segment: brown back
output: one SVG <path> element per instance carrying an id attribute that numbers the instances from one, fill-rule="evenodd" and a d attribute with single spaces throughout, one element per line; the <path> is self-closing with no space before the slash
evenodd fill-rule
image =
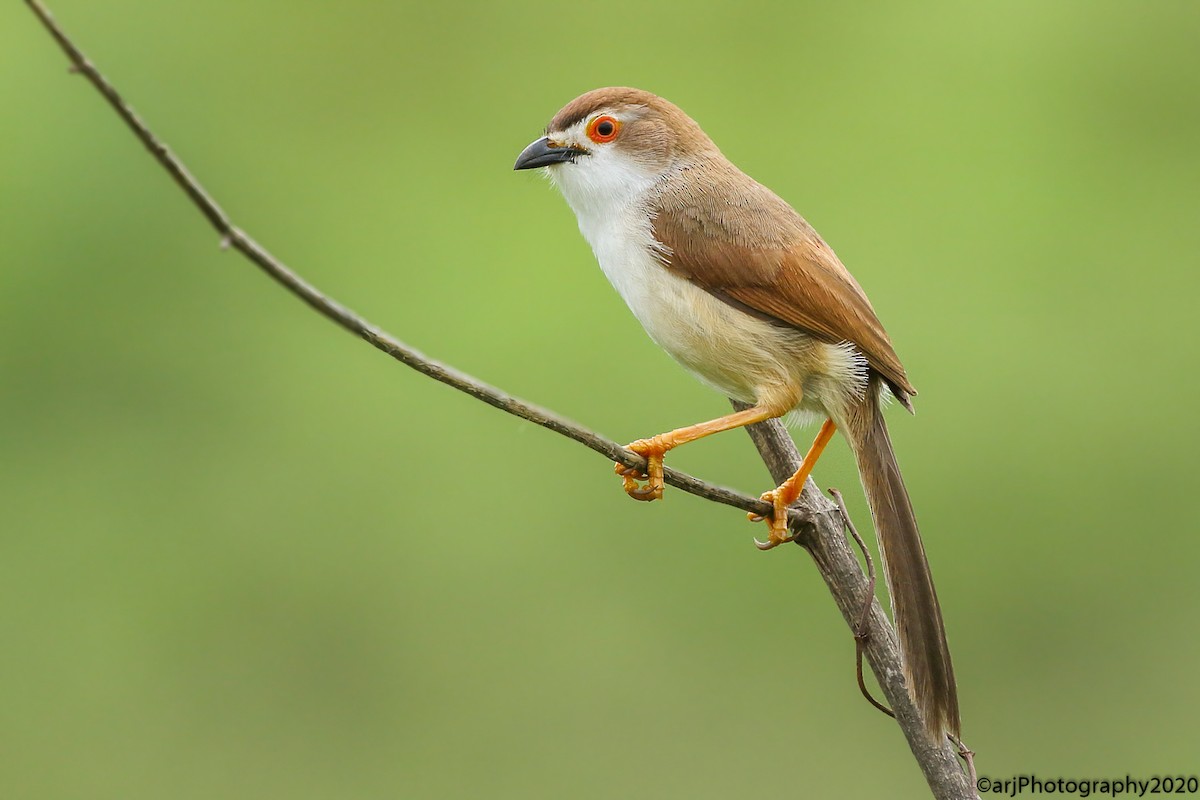
<path id="1" fill-rule="evenodd" d="M 782 199 L 732 166 L 718 151 L 685 167 L 688 180 L 666 180 L 652 214 L 654 235 L 667 249 L 662 258 L 665 267 L 726 301 L 833 343 L 844 341 L 853 342 L 903 403 L 915 392 L 892 345 L 863 290 L 813 228 Z"/>

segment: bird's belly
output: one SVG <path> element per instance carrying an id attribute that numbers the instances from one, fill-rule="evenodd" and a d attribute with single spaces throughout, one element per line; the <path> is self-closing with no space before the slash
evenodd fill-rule
<path id="1" fill-rule="evenodd" d="M 640 246 L 614 248 L 615 252 L 596 251 L 601 268 L 652 339 L 698 379 L 730 397 L 746 402 L 768 402 L 785 407 L 827 411 L 856 392 L 858 383 L 865 383 L 865 364 L 852 348 L 826 344 L 798 330 L 769 322 L 736 308 L 665 268 L 646 247 Z"/>

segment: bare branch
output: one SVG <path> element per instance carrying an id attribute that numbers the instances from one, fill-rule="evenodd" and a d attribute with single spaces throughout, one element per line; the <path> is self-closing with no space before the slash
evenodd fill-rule
<path id="1" fill-rule="evenodd" d="M 864 574 L 843 534 L 843 523 L 840 508 L 823 495 L 810 477 L 798 504 L 808 510 L 807 518 L 811 527 L 799 542 L 810 554 L 851 631 L 857 633 L 864 620 L 869 620 L 870 636 L 856 643 L 865 655 L 919 766 L 924 774 L 935 798 L 945 800 L 978 797 L 956 759 L 957 751 L 948 738 L 936 743 L 929 737 L 905 682 L 898 642 L 891 624 L 874 595 L 870 581 Z M 750 426 L 747 430 L 777 484 L 787 479 L 801 463 L 801 455 L 780 420 L 776 419 Z M 869 616 L 863 611 L 869 602 Z M 734 408 L 745 407 L 734 401 Z"/>
<path id="2" fill-rule="evenodd" d="M 321 292 L 302 278 L 236 226 L 187 168 L 146 125 L 119 93 L 65 34 L 46 8 L 36 0 L 26 1 L 70 59 L 72 72 L 85 75 L 218 232 L 222 249 L 235 248 L 282 285 L 321 314 L 413 369 L 501 410 L 566 436 L 617 462 L 645 471 L 646 460 L 617 443 L 547 409 L 522 400 L 450 366 L 424 355 Z M 667 468 L 663 471 L 665 482 L 690 494 L 757 514 L 770 514 L 771 506 L 757 498 L 700 480 L 683 472 Z M 798 512 L 791 517 L 796 525 L 804 520 Z"/>
<path id="3" fill-rule="evenodd" d="M 25 0 L 68 57 L 71 72 L 83 75 L 99 92 L 218 232 L 222 249 L 232 247 L 321 314 L 411 368 L 494 407 L 572 439 L 621 464 L 645 471 L 646 461 L 619 444 L 549 410 L 520 399 L 415 350 L 327 296 L 296 274 L 238 227 L 161 140 L 156 137 L 114 88 L 66 35 L 39 0 Z M 949 742 L 931 742 L 904 684 L 900 654 L 894 632 L 842 534 L 842 520 L 837 507 L 828 501 L 810 478 L 799 503 L 790 510 L 789 527 L 800 536 L 796 541 L 808 550 L 852 631 L 869 615 L 871 634 L 861 645 L 936 799 L 948 800 L 977 797 L 955 759 L 956 752 Z M 793 474 L 801 458 L 780 420 L 770 420 L 747 429 L 777 484 Z M 770 515 L 771 504 L 669 468 L 664 471 L 665 482 L 687 493 L 759 515 Z"/>

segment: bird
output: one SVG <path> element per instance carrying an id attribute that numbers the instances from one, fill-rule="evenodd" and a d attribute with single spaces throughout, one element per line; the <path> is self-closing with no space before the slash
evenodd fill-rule
<path id="1" fill-rule="evenodd" d="M 795 475 L 761 497 L 772 506 L 764 550 L 794 539 L 787 527 L 787 508 L 797 499 L 821 452 L 839 429 L 850 443 L 872 514 L 900 643 L 907 685 L 930 735 L 958 734 L 961 726 L 956 684 L 940 606 L 913 509 L 890 439 L 882 410 L 890 396 L 911 412 L 914 388 L 865 292 L 814 228 L 782 198 L 737 168 L 693 119 L 677 106 L 650 92 L 628 87 L 607 87 L 586 92 L 560 108 L 539 137 L 519 153 L 514 170 L 542 168 L 570 205 L 600 267 L 652 340 L 702 382 L 749 407 L 721 417 L 632 442 L 626 448 L 646 458 L 645 472 L 615 464 L 627 494 L 638 500 L 658 500 L 663 494 L 663 458 L 669 450 L 712 434 L 796 413 L 825 420 Z"/>

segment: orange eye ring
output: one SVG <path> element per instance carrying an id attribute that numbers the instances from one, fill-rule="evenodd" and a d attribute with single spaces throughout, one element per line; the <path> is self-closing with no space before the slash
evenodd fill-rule
<path id="1" fill-rule="evenodd" d="M 586 129 L 586 133 L 589 139 L 598 144 L 603 144 L 613 141 L 619 134 L 621 125 L 620 121 L 610 115 L 601 115 L 590 121 Z"/>

